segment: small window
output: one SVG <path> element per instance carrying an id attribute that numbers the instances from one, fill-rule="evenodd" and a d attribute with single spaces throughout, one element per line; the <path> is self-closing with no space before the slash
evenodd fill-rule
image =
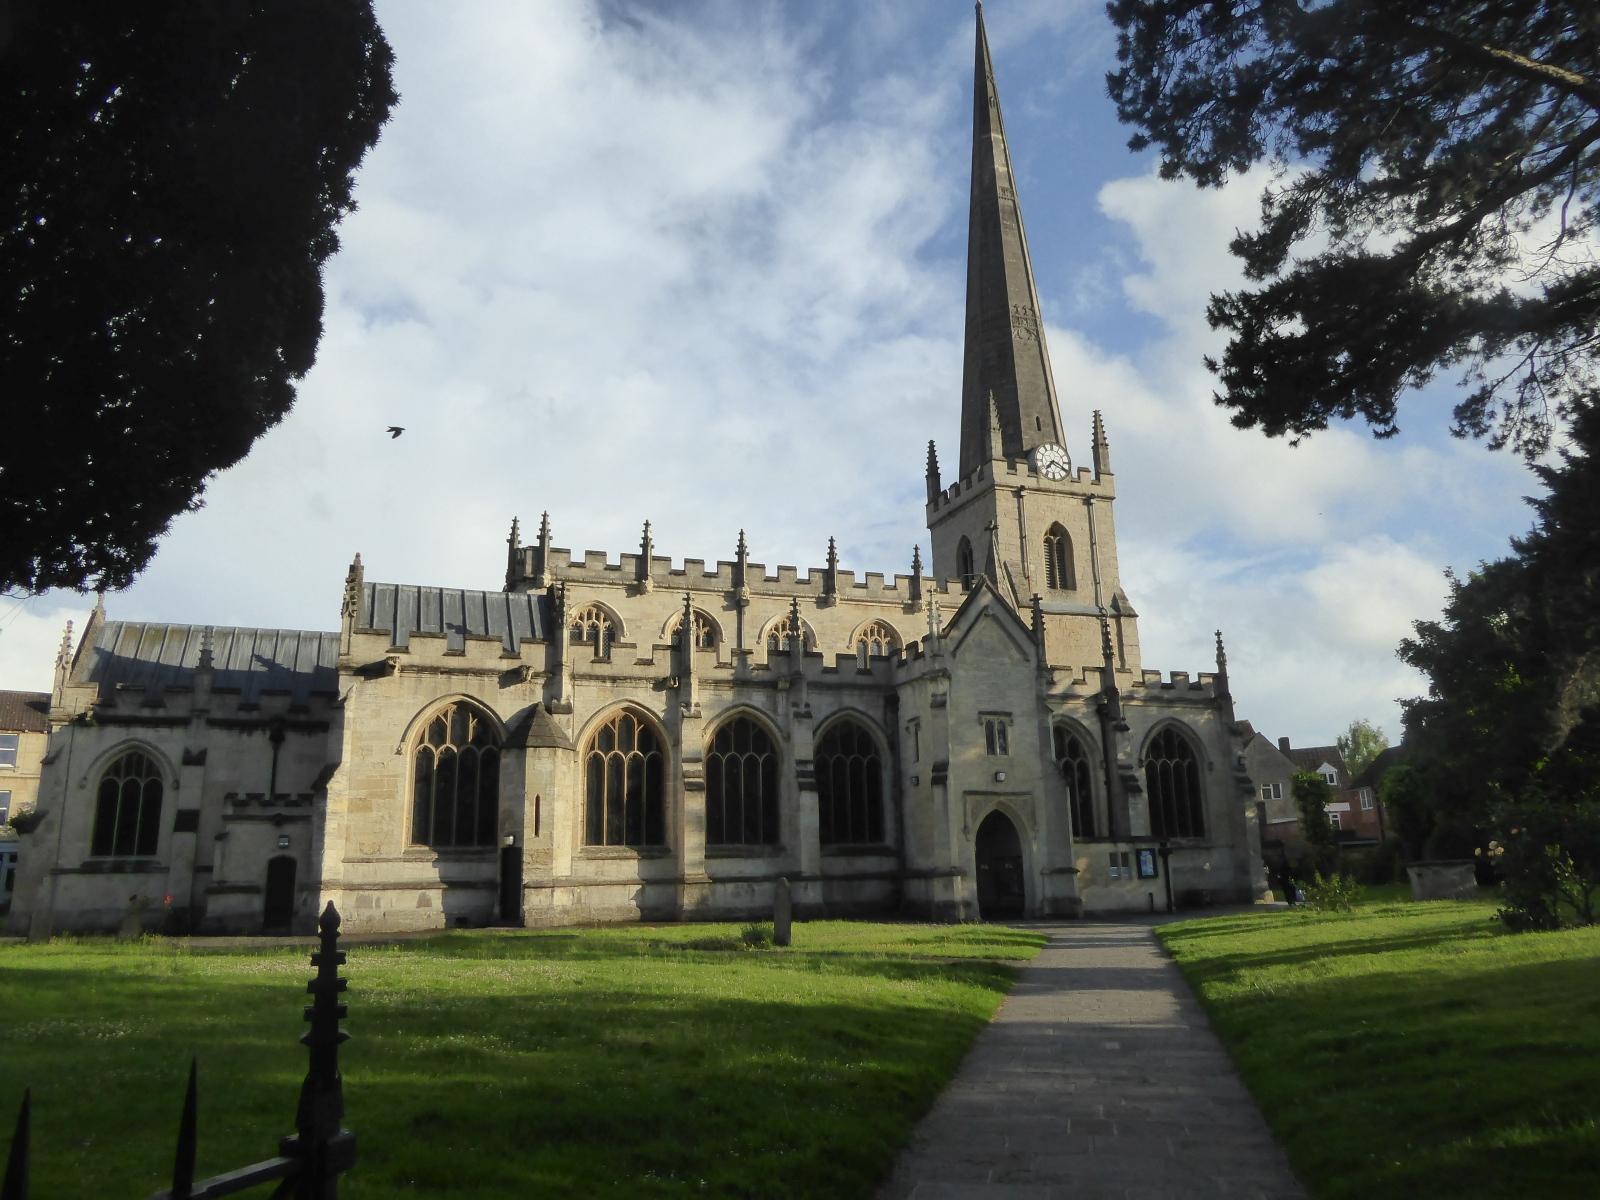
<path id="1" fill-rule="evenodd" d="M 1359 798 L 1362 811 L 1369 811 L 1373 809 L 1374 805 L 1374 801 L 1372 789 L 1364 787 L 1360 789 Z"/>
<path id="2" fill-rule="evenodd" d="M 857 650 L 858 666 L 865 668 L 870 658 L 892 656 L 899 650 L 899 639 L 894 630 L 883 621 L 873 621 L 863 628 L 857 638 Z"/>
<path id="3" fill-rule="evenodd" d="M 9 817 L 11 801 L 11 791 L 0 791 L 0 824 L 4 824 Z"/>
<path id="4" fill-rule="evenodd" d="M 715 624 L 701 610 L 694 610 L 692 614 L 693 644 L 696 649 L 713 650 L 717 647 L 717 632 Z M 675 643 L 681 635 L 682 625 L 681 614 L 672 624 L 670 635 Z"/>
<path id="5" fill-rule="evenodd" d="M 906 725 L 911 742 L 911 761 L 920 762 L 920 721 L 912 720 Z"/>
<path id="6" fill-rule="evenodd" d="M 1338 779 L 1336 771 L 1331 770 L 1321 773 L 1322 778 L 1330 787 L 1337 787 Z"/>
<path id="7" fill-rule="evenodd" d="M 597 605 L 589 605 L 579 610 L 572 618 L 569 625 L 571 643 L 593 646 L 595 656 L 603 658 L 609 656 L 615 634 L 614 625 L 608 612 Z"/>
<path id="8" fill-rule="evenodd" d="M 1278 800 L 1283 798 L 1282 783 L 1270 783 L 1262 785 L 1261 790 L 1261 795 L 1263 800 Z"/>
<path id="9" fill-rule="evenodd" d="M 1111 879 L 1120 879 L 1120 865 L 1119 854 L 1114 851 L 1108 853 L 1108 877 Z"/>
<path id="10" fill-rule="evenodd" d="M 1046 533 L 1043 544 L 1046 586 L 1052 589 L 1063 590 L 1075 589 L 1075 576 L 1070 535 L 1060 523 L 1054 523 Z"/>
<path id="11" fill-rule="evenodd" d="M 984 717 L 986 753 L 991 756 L 1009 756 L 1007 720 L 999 717 Z"/>
<path id="12" fill-rule="evenodd" d="M 15 767 L 17 763 L 19 743 L 20 739 L 18 734 L 0 734 L 0 767 Z"/>
<path id="13" fill-rule="evenodd" d="M 1339 830 L 1341 827 L 1341 814 L 1336 812 L 1331 812 L 1327 814 L 1331 825 L 1334 830 Z"/>

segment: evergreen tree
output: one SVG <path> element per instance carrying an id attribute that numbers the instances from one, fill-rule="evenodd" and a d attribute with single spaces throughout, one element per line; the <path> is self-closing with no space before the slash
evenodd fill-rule
<path id="1" fill-rule="evenodd" d="M 175 0 L 150 5 L 109 0 L 13 0 L 0 13 L 0 371 L 11 425 L 0 446 L 0 591 L 30 593 L 54 587 L 124 587 L 148 561 L 173 516 L 195 506 L 210 475 L 237 462 L 292 407 L 296 382 L 311 368 L 322 329 L 322 267 L 338 246 L 334 226 L 352 207 L 352 176 L 395 102 L 390 73 L 392 55 L 367 0 Z"/>
<path id="2" fill-rule="evenodd" d="M 1600 354 L 1600 265 L 1592 241 L 1600 211 L 1600 12 L 1590 0 L 1240 0 L 1112 0 L 1107 9 L 1119 30 L 1119 70 L 1107 78 L 1120 118 L 1138 129 L 1129 146 L 1159 148 L 1163 177 L 1187 176 L 1206 187 L 1263 161 L 1278 167 L 1262 199 L 1261 227 L 1231 243 L 1251 286 L 1213 297 L 1207 316 L 1231 337 L 1220 361 L 1209 361 L 1235 425 L 1299 439 L 1336 419 L 1364 418 L 1381 438 L 1396 433 L 1398 398 L 1443 371 L 1460 374 L 1468 392 L 1455 409 L 1454 429 L 1535 456 L 1546 447 L 1556 418 L 1591 402 Z"/>

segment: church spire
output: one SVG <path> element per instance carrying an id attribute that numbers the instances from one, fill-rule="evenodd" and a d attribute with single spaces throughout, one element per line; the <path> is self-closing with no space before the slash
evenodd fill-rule
<path id="1" fill-rule="evenodd" d="M 992 392 L 1000 418 L 1003 454 L 1018 459 L 1043 443 L 1065 444 L 1060 415 L 996 88 L 981 4 L 977 8 L 972 169 L 968 241 L 967 296 L 959 474 L 964 479 L 987 460 L 989 397 Z"/>

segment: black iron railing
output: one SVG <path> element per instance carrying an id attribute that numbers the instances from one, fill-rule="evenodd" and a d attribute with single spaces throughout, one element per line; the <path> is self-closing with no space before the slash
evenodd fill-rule
<path id="1" fill-rule="evenodd" d="M 320 947 L 310 958 L 317 974 L 306 986 L 313 999 L 304 1011 L 311 1028 L 299 1039 L 309 1050 L 309 1066 L 300 1093 L 295 1120 L 296 1133 L 280 1140 L 279 1155 L 198 1182 L 193 1177 L 198 1146 L 198 1062 L 191 1060 L 174 1161 L 172 1187 L 155 1194 L 150 1200 L 209 1200 L 273 1182 L 278 1184 L 270 1196 L 298 1200 L 336 1200 L 338 1179 L 355 1161 L 355 1135 L 342 1127 L 343 1109 L 342 1083 L 338 1062 L 338 1046 L 350 1036 L 338 1025 L 348 1012 L 340 997 L 348 983 L 337 971 L 347 957 L 338 947 L 339 915 L 330 901 L 319 919 Z M 0 1200 L 28 1200 L 31 1093 L 25 1090 L 0 1187 Z"/>

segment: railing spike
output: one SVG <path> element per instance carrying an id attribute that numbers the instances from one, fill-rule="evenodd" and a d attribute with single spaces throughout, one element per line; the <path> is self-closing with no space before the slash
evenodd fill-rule
<path id="1" fill-rule="evenodd" d="M 8 1155 L 3 1182 L 0 1182 L 0 1200 L 27 1200 L 28 1190 L 31 1089 L 25 1089 Z"/>
<path id="2" fill-rule="evenodd" d="M 192 1195 L 197 1148 L 197 1059 L 192 1056 L 173 1169 L 172 1200 L 189 1200 Z"/>

